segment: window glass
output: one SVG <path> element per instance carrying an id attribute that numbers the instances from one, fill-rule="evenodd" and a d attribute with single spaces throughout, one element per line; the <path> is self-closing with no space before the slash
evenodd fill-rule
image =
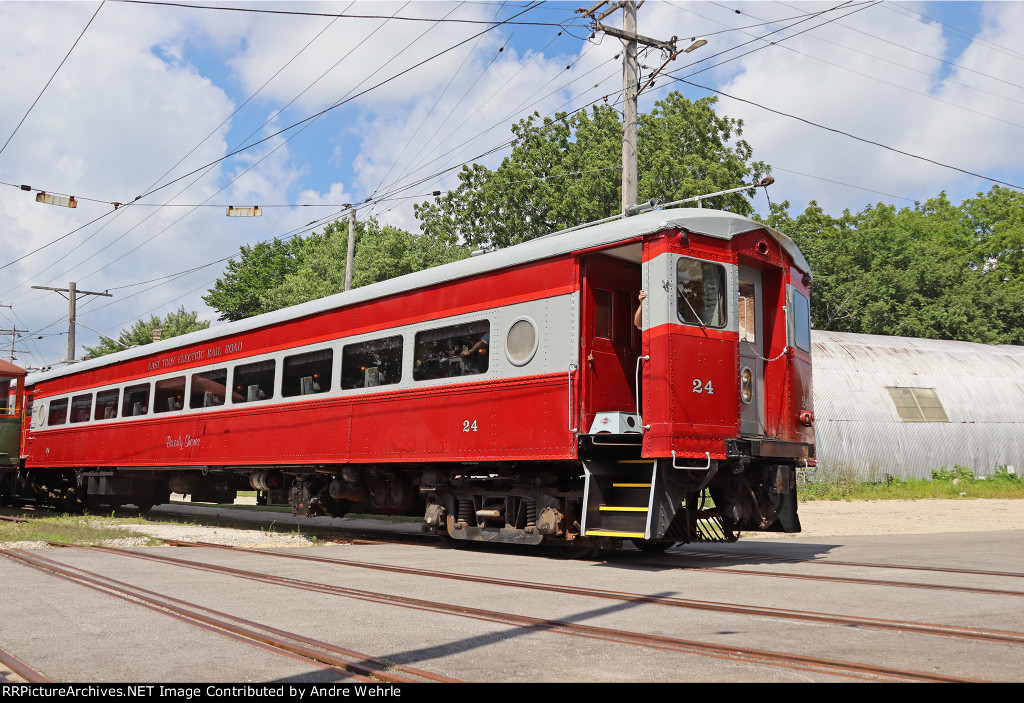
<path id="1" fill-rule="evenodd" d="M 193 374 L 191 382 L 189 408 L 199 408 L 219 406 L 225 404 L 227 377 L 227 368 Z"/>
<path id="2" fill-rule="evenodd" d="M 685 323 L 704 327 L 723 328 L 727 323 L 726 308 L 726 276 L 724 267 L 710 262 L 681 258 L 677 265 L 677 313 L 680 320 Z"/>
<path id="3" fill-rule="evenodd" d="M 594 299 L 595 303 L 594 333 L 595 337 L 607 339 L 611 339 L 612 321 L 612 304 L 613 296 L 611 292 L 599 289 L 595 289 Z"/>
<path id="4" fill-rule="evenodd" d="M 97 393 L 94 419 L 98 420 L 116 418 L 118 415 L 117 409 L 120 392 L 120 389 L 109 389 Z"/>
<path id="5" fill-rule="evenodd" d="M 488 367 L 489 345 L 489 320 L 475 322 L 451 326 L 417 333 L 415 339 L 415 362 L 413 376 L 416 381 L 486 373 Z"/>
<path id="6" fill-rule="evenodd" d="M 532 320 L 520 319 L 513 324 L 507 333 L 506 342 L 506 352 L 509 359 L 512 363 L 518 366 L 524 365 L 532 359 L 537 350 L 538 344 L 538 335 L 536 327 Z"/>
<path id="7" fill-rule="evenodd" d="M 904 422 L 949 422 L 948 418 L 934 388 L 901 387 L 886 387 L 895 405 L 900 418 Z"/>
<path id="8" fill-rule="evenodd" d="M 800 349 L 810 353 L 811 347 L 811 335 L 810 306 L 808 298 L 795 290 L 793 294 L 794 340 L 794 344 Z"/>
<path id="9" fill-rule="evenodd" d="M 284 358 L 283 365 L 282 396 L 287 397 L 327 392 L 331 389 L 332 381 L 333 350 L 328 349 Z"/>
<path id="10" fill-rule="evenodd" d="M 154 401 L 154 413 L 163 413 L 181 410 L 184 406 L 186 376 L 181 376 L 155 382 Z"/>
<path id="11" fill-rule="evenodd" d="M 5 415 L 13 412 L 14 406 L 14 398 L 10 396 L 12 389 L 11 379 L 3 378 L 0 381 L 0 415 Z"/>
<path id="12" fill-rule="evenodd" d="M 252 402 L 272 398 L 274 392 L 275 360 L 267 360 L 248 364 L 240 365 L 235 367 L 233 377 L 233 403 Z"/>
<path id="13" fill-rule="evenodd" d="M 147 383 L 125 387 L 124 391 L 122 409 L 121 413 L 123 417 L 127 417 L 145 415 L 148 413 L 150 390 L 150 385 Z"/>
<path id="14" fill-rule="evenodd" d="M 403 342 L 402 336 L 391 337 L 355 344 L 346 345 L 343 350 L 341 371 L 342 377 L 342 389 L 364 388 L 397 383 L 401 381 L 402 370 Z"/>
<path id="15" fill-rule="evenodd" d="M 756 345 L 756 285 L 741 280 L 739 284 L 738 316 L 739 339 Z"/>
<path id="16" fill-rule="evenodd" d="M 92 393 L 72 397 L 71 405 L 70 422 L 75 423 L 85 422 L 89 420 L 92 408 Z"/>
<path id="17" fill-rule="evenodd" d="M 57 400 L 50 402 L 47 424 L 51 426 L 64 424 L 67 422 L 68 398 Z"/>

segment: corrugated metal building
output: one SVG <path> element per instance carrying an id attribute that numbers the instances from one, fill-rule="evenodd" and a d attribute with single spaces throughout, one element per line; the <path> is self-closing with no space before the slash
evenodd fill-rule
<path id="1" fill-rule="evenodd" d="M 812 331 L 815 424 L 819 465 L 844 465 L 854 468 L 860 478 L 881 479 L 886 474 L 909 478 L 929 478 L 933 469 L 962 465 L 981 475 L 992 474 L 1000 466 L 1024 467 L 1024 347 L 820 331 Z"/>

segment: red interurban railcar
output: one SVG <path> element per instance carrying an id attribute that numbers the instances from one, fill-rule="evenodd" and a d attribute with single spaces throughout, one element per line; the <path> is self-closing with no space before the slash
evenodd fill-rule
<path id="1" fill-rule="evenodd" d="M 282 310 L 30 376 L 21 466 L 0 476 L 0 498 L 43 502 L 67 509 L 135 505 L 144 509 L 178 492 L 205 503 L 231 501 L 239 488 L 256 487 L 262 500 L 291 504 L 296 514 L 340 516 L 350 512 L 424 515 L 425 528 L 448 539 L 523 543 L 560 542 L 611 548 L 626 540 L 651 550 L 686 541 L 732 540 L 740 530 L 798 531 L 795 476 L 813 455 L 808 264 L 790 238 L 751 219 L 712 209 L 682 208 L 651 212 L 553 235 Z M 638 327 L 633 324 L 640 290 L 646 291 Z"/>

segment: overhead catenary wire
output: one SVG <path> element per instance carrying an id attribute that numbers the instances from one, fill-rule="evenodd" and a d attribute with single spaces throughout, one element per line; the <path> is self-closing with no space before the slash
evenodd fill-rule
<path id="1" fill-rule="evenodd" d="M 375 203 L 380 203 L 384 202 L 385 199 L 380 199 L 375 201 Z M 284 206 L 266 206 L 269 207 L 286 207 Z M 859 187 L 857 186 L 850 186 L 853 187 Z M 805 174 L 800 174 L 803 175 L 807 175 Z M 220 206 L 215 206 L 218 207 L 222 207 Z M 779 170 L 783 170 L 785 169 L 781 169 Z M 843 185 L 847 185 L 849 184 L 845 184 Z M 214 206 L 210 206 L 208 207 L 212 207 Z M 334 206 L 332 207 L 336 207 L 338 206 Z M 823 179 L 826 180 L 828 179 Z M 885 194 L 887 193 L 882 193 Z"/>
<path id="2" fill-rule="evenodd" d="M 105 3 L 105 0 L 102 0 L 97 8 L 58 66 L 48 80 L 17 125 L 11 134 L 0 149 L 0 155 L 7 147 L 13 138 L 34 108 L 78 44 L 97 16 Z"/>
<path id="3" fill-rule="evenodd" d="M 915 154 L 835 128 L 820 124 L 804 118 L 769 107 L 741 97 L 729 94 L 723 91 L 693 82 L 686 79 L 673 76 L 674 80 L 721 95 L 736 101 L 745 103 L 787 118 L 799 121 L 817 128 L 832 132 L 906 156 L 969 175 L 975 177 L 1019 190 L 1024 191 L 1024 186 L 1005 181 Z"/>
<path id="4" fill-rule="evenodd" d="M 381 87 L 447 53 L 473 40 L 480 34 L 492 31 L 510 20 L 504 20 L 494 24 L 486 29 L 434 54 L 366 89 L 337 102 L 328 107 L 256 141 L 236 149 L 223 156 L 181 176 L 151 189 L 135 198 L 135 201 L 156 192 L 205 169 L 239 154 L 319 117 L 371 91 Z M 530 7 L 515 15 L 515 17 L 528 12 Z"/>
<path id="5" fill-rule="evenodd" d="M 110 0 L 114 2 L 194 9 L 260 14 L 324 17 L 330 17 L 342 19 L 389 19 L 388 15 L 370 15 L 289 10 L 277 10 L 253 8 L 209 5 L 200 5 L 158 0 Z M 395 16 L 390 18 L 402 21 L 431 22 L 444 22 L 456 24 L 490 24 L 489 20 L 478 20 L 455 18 L 403 17 Z M 529 26 L 540 26 L 561 27 L 568 23 L 540 22 L 520 22 L 504 21 L 505 24 Z"/>
<path id="6" fill-rule="evenodd" d="M 1020 104 L 1024 102 L 1007 96 L 954 80 L 948 77 L 926 71 L 859 49 L 834 41 L 808 33 L 806 36 L 816 41 L 834 46 L 916 73 L 940 80 L 947 84 L 958 86 Z M 705 20 L 727 27 L 727 24 L 701 14 L 689 7 L 678 6 L 673 3 L 668 3 Z M 835 66 L 837 64 L 832 63 L 808 53 L 800 51 L 791 47 L 778 44 L 783 49 Z M 777 24 L 787 20 L 764 21 L 764 24 Z M 726 6 L 712 1 L 712 5 L 728 10 Z M 760 19 L 746 11 L 745 15 L 752 18 Z M 881 6 L 890 10 L 889 3 L 883 3 Z M 746 28 L 739 27 L 734 29 L 741 32 Z M 847 70 L 853 70 L 841 65 L 837 67 Z M 793 7 L 781 3 L 777 3 L 787 7 Z M 869 76 L 865 76 L 877 80 L 882 80 Z M 709 36 L 706 32 L 703 36 Z"/>
<path id="7" fill-rule="evenodd" d="M 151 188 L 147 194 L 150 194 L 156 192 L 161 189 L 176 182 L 188 177 L 188 176 L 193 175 L 202 171 L 208 170 L 208 169 L 233 155 L 234 155 L 261 143 L 268 141 L 270 139 L 297 126 L 306 124 L 316 120 L 322 115 L 347 101 L 364 94 L 367 92 L 383 85 L 397 77 L 403 75 L 407 72 L 422 65 L 439 56 L 440 56 L 454 48 L 455 48 L 465 43 L 470 40 L 464 40 L 458 43 L 451 47 L 435 54 L 429 58 L 424 60 L 409 68 L 392 76 L 392 77 L 385 80 L 365 90 L 360 92 L 356 95 L 350 95 L 342 99 L 337 101 L 332 105 L 324 110 L 323 110 L 292 125 L 282 130 L 280 130 L 272 134 L 265 138 L 251 144 L 247 146 L 243 146 L 232 151 L 231 153 L 204 166 L 194 170 L 159 187 L 159 188 L 151 186 Z M 43 246 L 33 251 L 18 259 L 10 263 L 14 263 L 20 260 L 45 248 L 60 241 L 68 236 L 81 229 L 79 228 L 59 238 L 54 240 L 46 245 Z M 503 24 L 499 22 L 485 30 L 484 31 L 470 37 L 470 39 L 483 34 L 495 28 L 501 24 Z M 356 48 L 364 42 L 368 40 L 369 38 L 375 32 L 371 32 L 367 37 L 364 37 L 362 41 L 355 47 L 348 52 L 346 56 L 350 55 Z M 111 265 L 111 264 L 124 258 L 128 254 L 124 254 L 111 262 L 108 262 L 107 266 Z M 111 244 L 115 243 L 120 239 L 128 233 L 127 231 L 126 233 L 122 235 L 115 240 Z M 531 8 L 527 8 L 527 10 L 523 10 L 523 12 L 518 13 L 514 16 L 520 16 Z M 258 129 L 249 135 L 251 136 L 246 138 L 247 139 L 251 138 L 260 128 L 256 128 Z M 103 268 L 101 268 L 89 274 L 86 277 L 93 275 Z M 128 231 L 129 232 L 133 230 L 141 224 L 141 222 Z M 147 243 L 155 237 L 151 237 L 151 238 L 147 240 L 143 243 Z M 375 73 L 383 68 L 381 65 L 374 73 Z M 137 246 L 130 251 L 136 251 L 139 247 Z M 263 125 L 269 124 L 270 120 L 268 120 Z M 326 74 L 326 70 L 323 75 L 321 73 L 321 78 Z M 334 66 L 337 66 L 340 61 L 340 59 L 338 63 L 337 61 Z M 251 170 L 253 166 L 249 166 L 251 167 L 245 171 Z M 145 196 L 138 196 L 137 200 Z M 166 231 L 168 229 L 166 228 L 160 232 Z M 5 267 L 0 266 L 1 269 Z M 390 63 L 390 61 L 384 64 Z M 93 258 L 91 256 L 87 258 Z M 178 222 L 179 220 L 183 218 L 179 218 Z M 92 224 L 91 222 L 87 224 Z M 224 188 L 221 188 L 222 191 Z M 267 157 L 263 157 L 264 159 Z M 302 93 L 298 94 L 301 95 Z"/>
<path id="8" fill-rule="evenodd" d="M 996 51 L 1018 59 L 1024 61 L 1024 53 L 995 43 L 954 26 L 919 12 L 896 2 L 888 2 L 884 6 L 888 11 L 908 17 L 910 13 L 917 15 L 916 21 L 925 25 L 926 21 L 938 24 L 955 34 L 970 41 L 980 43 Z"/>
<path id="9" fill-rule="evenodd" d="M 915 94 L 930 100 L 989 119 L 1024 129 L 1023 124 L 985 113 L 957 103 L 910 88 L 819 57 L 781 43 L 798 35 L 791 37 L 786 37 L 774 42 L 770 42 L 770 45 L 814 60 L 886 85 Z M 810 38 L 858 53 L 926 75 L 964 87 L 972 90 L 976 90 L 1023 105 L 1024 101 L 1020 101 L 949 80 L 943 77 L 899 64 L 895 62 L 815 36 L 807 34 Z M 805 34 L 811 30 L 805 30 L 797 34 Z M 711 3 L 720 7 L 725 7 L 716 3 Z"/>

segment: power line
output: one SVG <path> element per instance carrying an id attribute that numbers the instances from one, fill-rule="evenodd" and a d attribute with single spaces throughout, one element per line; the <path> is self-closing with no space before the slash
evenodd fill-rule
<path id="1" fill-rule="evenodd" d="M 5 143 L 0 149 L 0 155 L 4 151 L 19 129 L 36 105 L 59 71 L 73 51 L 105 3 L 105 0 L 103 0 L 97 8 L 69 50 L 42 89 Z"/>
<path id="2" fill-rule="evenodd" d="M 115 2 L 208 10 L 239 12 L 261 14 L 325 17 L 351 19 L 390 19 L 385 15 L 359 15 L 288 10 L 276 10 L 205 5 L 197 5 L 175 2 L 159 2 L 155 0 L 111 0 Z M 403 21 L 438 22 L 469 24 L 490 24 L 489 20 L 451 19 L 443 19 L 395 16 L 389 18 Z M 563 27 L 570 22 L 559 23 L 543 22 L 514 22 L 506 21 L 505 24 L 532 26 Z"/>
<path id="3" fill-rule="evenodd" d="M 845 25 L 837 22 L 837 26 L 839 26 L 862 35 L 867 36 L 873 41 L 882 42 L 948 65 L 963 70 L 1018 88 L 1024 89 L 1024 85 L 1018 84 L 977 71 L 936 56 L 931 55 L 889 40 L 882 38 L 876 33 L 869 33 L 848 25 Z M 780 2 L 779 4 L 792 9 L 792 6 Z"/>
<path id="4" fill-rule="evenodd" d="M 977 42 L 987 46 L 999 52 L 1020 60 L 1024 60 L 1024 56 L 1019 52 L 997 44 L 954 26 L 941 21 L 898 3 L 887 3 L 883 6 L 890 11 L 908 18 L 910 16 L 904 13 L 912 13 L 923 19 L 916 19 L 917 22 L 925 24 L 924 20 L 937 23 L 954 34 L 972 42 Z M 894 4 L 899 10 L 892 8 Z"/>
<path id="5" fill-rule="evenodd" d="M 293 103 L 306 92 L 314 85 L 332 70 L 338 66 L 343 60 L 349 56 L 364 43 L 370 39 L 380 28 L 384 26 L 388 22 L 384 21 L 378 28 L 371 32 L 366 36 L 357 44 L 353 47 L 340 59 L 331 67 L 326 70 L 316 79 L 287 104 L 281 108 L 281 110 L 285 109 Z M 68 273 L 72 270 L 86 261 L 93 258 L 106 249 L 115 244 L 144 223 L 147 220 L 157 212 L 155 211 L 149 215 L 145 218 L 130 228 L 125 232 L 121 235 L 103 247 L 99 250 L 95 252 L 85 259 L 78 262 L 75 266 L 61 274 L 59 274 L 50 280 L 55 280 Z M 191 212 L 184 215 L 177 220 L 166 227 L 152 237 L 151 237 L 141 244 L 137 246 L 108 263 L 99 269 L 95 270 L 86 276 L 84 277 L 87 278 L 93 275 L 104 268 L 115 263 L 119 261 L 129 254 L 151 241 L 157 236 L 158 236 L 188 216 Z M 226 184 L 220 188 L 217 192 L 210 196 L 210 198 L 214 197 L 218 193 L 222 192 L 224 190 L 230 185 L 236 181 L 242 176 L 249 172 L 281 147 L 284 144 L 282 144 L 277 146 L 277 147 L 257 161 L 251 165 L 240 174 L 239 174 L 234 178 Z M 217 163 L 224 159 L 219 160 L 214 162 L 194 171 L 189 174 L 186 174 L 180 178 L 174 180 L 176 181 L 171 181 L 171 183 L 175 182 L 190 175 L 197 173 L 199 171 L 204 171 L 204 174 L 201 174 L 187 186 L 179 191 L 176 195 L 168 200 L 172 200 L 180 195 L 185 192 L 185 190 L 195 184 L 210 168 Z M 260 129 L 261 129 L 267 125 L 275 118 L 271 116 L 259 127 L 242 140 L 241 139 L 241 143 L 244 144 L 246 140 L 251 138 L 258 133 Z M 276 73 L 275 76 L 279 74 L 281 70 L 283 70 L 289 64 L 293 61 L 295 57 L 297 57 L 299 53 L 301 53 L 311 44 L 313 40 L 310 40 L 305 47 L 292 58 L 289 62 L 285 64 L 285 66 Z M 47 268 L 51 267 L 56 263 L 65 258 L 71 253 L 69 252 L 63 256 L 59 258 L 54 262 L 50 264 Z M 264 87 L 274 78 L 272 76 L 257 92 L 250 96 L 249 100 L 257 94 Z M 301 130 L 295 134 L 291 135 L 285 142 L 286 143 L 306 129 L 305 125 L 302 130 Z M 390 60 L 384 64 L 377 69 L 374 73 L 380 70 L 390 62 Z M 314 116 L 312 120 L 308 123 L 311 124 L 317 120 L 319 116 Z M 173 167 L 164 174 L 165 175 L 173 171 L 174 167 Z M 187 156 L 182 159 L 178 161 L 179 165 Z M 198 207 L 200 206 L 193 206 L 193 210 Z M 80 246 L 86 242 L 83 242 L 77 246 Z M 10 290 L 15 290 L 18 286 L 15 287 Z M 166 207 L 169 203 L 169 202 L 164 204 Z M 96 234 L 95 232 L 94 235 L 90 235 L 90 238 Z M 321 33 L 316 36 L 322 35 L 322 30 Z M 397 58 L 397 55 L 391 59 Z M 50 243 L 54 243 L 60 239 Z M 280 109 L 277 113 L 278 114 L 280 113 Z M 149 192 L 156 192 L 153 190 Z M 170 183 L 166 184 L 170 186 Z M 196 150 L 194 148 L 192 151 Z M 134 202 L 130 204 L 134 204 L 135 200 Z M 209 134 L 207 138 L 209 138 Z M 155 183 L 152 185 L 156 185 Z M 142 196 L 138 196 L 141 198 Z M 79 247 L 75 247 L 76 249 Z M 47 269 L 43 269 L 44 271 Z M 275 135 L 270 135 L 273 136 Z M 191 153 L 193 152 L 188 152 Z M 163 187 L 165 186 L 160 186 Z M 67 236 L 69 235 L 64 235 Z M 50 245 L 45 245 L 48 246 Z M 11 291 L 6 291 L 9 292 Z"/>
<path id="6" fill-rule="evenodd" d="M 778 115 L 793 119 L 818 128 L 835 133 L 903 155 L 995 183 L 1008 186 L 1015 189 L 1024 191 L 1024 186 L 1019 185 L 1004 181 L 908 152 L 834 128 L 826 126 L 798 116 L 787 113 L 768 107 L 747 99 L 738 97 L 713 88 L 695 83 L 685 79 L 672 76 L 674 80 L 724 96 L 734 100 L 755 106 Z"/>
<path id="7" fill-rule="evenodd" d="M 771 44 L 783 49 L 812 59 L 836 68 L 894 87 L 937 102 L 987 118 L 1024 129 L 1024 125 L 978 111 L 956 103 L 885 80 L 813 55 L 788 46 L 783 46 L 782 42 L 793 37 L 787 37 Z M 920 73 L 947 81 L 943 77 L 908 67 L 886 59 L 824 39 L 807 34 L 810 38 L 858 53 Z M 967 85 L 948 81 L 972 90 L 980 90 Z M 1002 97 L 988 91 L 981 91 L 997 97 Z M 1003 98 L 1015 102 L 1024 104 L 1011 98 Z M 750 16 L 759 19 L 753 16 L 748 14 Z"/>
<path id="8" fill-rule="evenodd" d="M 511 21 L 503 20 L 474 35 L 447 48 L 372 86 L 343 100 L 337 102 L 328 107 L 293 124 L 269 135 L 264 138 L 234 150 L 222 157 L 151 190 L 135 198 L 136 200 L 163 189 L 176 182 L 267 141 L 283 133 L 317 118 L 357 98 L 390 82 L 471 41 L 480 35 L 491 31 Z M 518 17 L 533 8 L 528 8 L 513 16 Z"/>

